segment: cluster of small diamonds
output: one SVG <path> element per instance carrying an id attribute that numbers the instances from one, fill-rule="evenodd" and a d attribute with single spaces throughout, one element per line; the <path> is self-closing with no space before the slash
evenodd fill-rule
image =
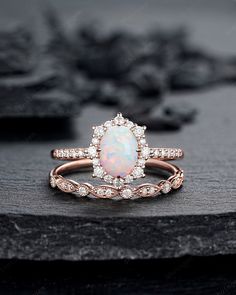
<path id="1" fill-rule="evenodd" d="M 122 187 L 126 184 L 130 183 L 134 180 L 145 176 L 144 172 L 145 164 L 146 160 L 149 158 L 150 150 L 146 142 L 145 135 L 146 126 L 139 126 L 136 124 L 125 118 L 119 113 L 113 120 L 107 121 L 103 124 L 99 126 L 93 127 L 94 131 L 91 144 L 88 150 L 88 156 L 92 159 L 93 165 L 93 177 L 97 177 L 102 179 L 106 182 L 113 185 L 118 188 Z M 136 164 L 134 168 L 130 174 L 123 178 L 116 178 L 106 173 L 106 172 L 103 168 L 100 163 L 99 156 L 99 148 L 100 142 L 103 136 L 108 129 L 113 126 L 124 126 L 130 129 L 133 133 L 137 140 L 139 149 L 138 154 L 138 159 Z"/>
<path id="2" fill-rule="evenodd" d="M 70 149 L 57 149 L 53 151 L 53 156 L 54 158 L 63 159 L 80 159 L 86 157 L 88 153 L 87 149 L 79 148 L 72 148 Z"/>
<path id="3" fill-rule="evenodd" d="M 90 146 L 86 148 L 58 149 L 53 151 L 53 157 L 60 159 L 76 159 L 89 158 L 92 160 L 93 168 L 93 176 L 102 179 L 110 185 L 93 186 L 89 184 L 80 184 L 70 180 L 66 179 L 61 176 L 50 176 L 50 184 L 53 188 L 57 187 L 61 190 L 65 192 L 78 194 L 80 196 L 86 196 L 90 194 L 99 198 L 111 198 L 111 199 L 119 197 L 123 199 L 130 199 L 140 197 L 152 197 L 161 193 L 166 194 L 172 190 L 181 187 L 183 180 L 183 172 L 180 171 L 166 180 L 162 180 L 157 184 L 144 184 L 133 188 L 127 184 L 131 183 L 135 179 L 145 176 L 144 171 L 146 161 L 150 158 L 169 159 L 179 158 L 183 157 L 183 153 L 181 149 L 160 148 L 149 148 L 145 138 L 145 133 L 146 127 L 135 124 L 127 119 L 123 118 L 122 114 L 118 114 L 113 120 L 107 121 L 102 125 L 94 127 L 94 132 Z M 113 126 L 124 126 L 130 129 L 136 138 L 138 145 L 138 158 L 135 166 L 131 173 L 124 178 L 116 178 L 106 173 L 100 163 L 99 152 L 100 141 L 107 130 Z"/>
<path id="4" fill-rule="evenodd" d="M 142 138 L 137 138 L 139 142 L 139 146 L 142 148 L 141 155 L 141 156 L 138 161 L 138 166 L 144 167 L 145 165 L 145 160 L 150 157 L 150 158 L 167 159 L 173 159 L 182 158 L 183 156 L 183 152 L 181 149 L 163 148 L 149 148 L 147 145 L 144 134 Z M 96 151 L 98 147 L 100 142 L 100 138 L 97 136 L 92 137 L 92 142 L 89 148 L 81 148 L 61 149 L 57 149 L 53 151 L 53 157 L 59 159 L 74 159 L 89 158 L 93 157 L 97 155 Z M 97 164 L 99 160 L 94 159 L 94 163 Z"/>
<path id="5" fill-rule="evenodd" d="M 183 156 L 183 151 L 181 149 L 169 148 L 154 148 L 150 149 L 150 158 L 167 159 L 171 159 L 182 158 Z"/>
<path id="6" fill-rule="evenodd" d="M 173 189 L 178 189 L 182 185 L 183 181 L 183 172 L 179 171 L 176 175 L 170 177 L 166 180 L 161 181 L 157 184 L 146 184 L 135 187 L 128 186 L 126 185 L 121 188 L 116 188 L 118 187 L 108 185 L 94 186 L 86 184 L 80 184 L 75 182 L 71 180 L 66 179 L 61 176 L 55 177 L 50 175 L 50 184 L 53 188 L 57 187 L 61 190 L 68 193 L 75 193 L 82 197 L 87 196 L 90 194 L 98 198 L 121 199 L 132 199 L 142 197 L 153 197 L 158 195 L 162 193 L 165 194 L 169 193 Z"/>

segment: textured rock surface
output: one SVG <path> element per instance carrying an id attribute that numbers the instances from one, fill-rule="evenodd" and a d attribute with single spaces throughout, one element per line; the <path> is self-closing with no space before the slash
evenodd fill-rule
<path id="1" fill-rule="evenodd" d="M 80 262 L 30 262 L 13 260 L 0 262 L 1 273 L 0 282 L 1 293 L 5 295 L 24 295 L 41 294 L 45 295 L 60 294 L 113 294 L 117 295 L 122 294 L 150 294 L 177 295 L 181 294 L 186 295 L 202 295 L 221 294 L 234 295 L 236 290 L 235 281 L 235 257 L 231 256 L 204 258 L 185 257 L 180 259 L 170 259 L 139 261 L 130 261 Z"/>
<path id="2" fill-rule="evenodd" d="M 114 112 L 93 108 L 87 109 L 78 120 L 70 122 L 75 127 L 71 137 L 68 136 L 69 124 L 64 129 L 60 127 L 57 133 L 61 135 L 57 138 L 53 131 L 46 134 L 37 133 L 33 124 L 27 128 L 28 134 L 21 135 L 19 122 L 10 133 L 8 124 L 1 132 L 0 166 L 1 170 L 0 203 L 1 237 L 0 258 L 7 258 L 83 260 L 150 258 L 175 257 L 186 255 L 200 255 L 235 254 L 236 235 L 235 218 L 236 207 L 235 192 L 235 164 L 234 166 L 236 138 L 230 135 L 235 133 L 235 110 L 231 107 L 235 100 L 235 88 L 228 87 L 191 96 L 187 94 L 188 100 L 195 101 L 197 107 L 202 108 L 197 122 L 179 133 L 148 133 L 147 138 L 150 146 L 173 146 L 182 147 L 185 151 L 185 159 L 177 163 L 185 170 L 186 182 L 182 189 L 165 197 L 133 201 L 120 201 L 79 199 L 50 188 L 48 184 L 48 171 L 58 163 L 50 159 L 49 151 L 56 147 L 86 146 L 90 142 L 92 131 L 91 126 L 101 123 L 113 117 Z M 94 181 L 91 177 L 92 171 L 69 176 L 77 180 Z M 157 175 L 148 176 L 149 181 L 156 181 Z M 180 96 L 175 96 L 168 99 L 177 101 Z M 227 97 L 227 105 L 221 97 Z M 59 125 L 51 125 L 52 130 Z"/>

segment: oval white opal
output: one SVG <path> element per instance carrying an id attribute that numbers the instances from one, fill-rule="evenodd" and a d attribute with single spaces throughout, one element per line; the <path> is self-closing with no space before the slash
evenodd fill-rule
<path id="1" fill-rule="evenodd" d="M 124 177 L 131 173 L 136 163 L 138 155 L 137 150 L 138 146 L 137 141 L 134 135 L 130 129 L 124 126 L 113 126 L 108 129 L 102 138 L 100 144 L 100 162 L 105 171 L 110 175 L 114 177 Z"/>

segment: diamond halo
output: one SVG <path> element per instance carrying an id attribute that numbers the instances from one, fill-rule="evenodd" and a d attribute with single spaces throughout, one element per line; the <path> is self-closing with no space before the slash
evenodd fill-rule
<path id="1" fill-rule="evenodd" d="M 96 177 L 102 179 L 106 182 L 111 184 L 111 183 L 117 187 L 122 187 L 126 183 L 130 183 L 134 180 L 145 176 L 144 171 L 145 163 L 149 156 L 150 150 L 146 142 L 145 135 L 146 126 L 140 126 L 127 119 L 123 117 L 121 113 L 118 113 L 114 119 L 107 121 L 103 124 L 93 127 L 94 132 L 92 138 L 91 143 L 88 149 L 89 157 L 91 158 L 93 165 L 93 177 Z M 131 131 L 135 138 L 137 142 L 138 149 L 137 150 L 137 160 L 131 172 L 124 177 L 115 177 L 106 172 L 101 163 L 99 155 L 101 150 L 100 149 L 100 143 L 103 137 L 110 128 L 115 126 L 120 126 L 127 127 Z"/>

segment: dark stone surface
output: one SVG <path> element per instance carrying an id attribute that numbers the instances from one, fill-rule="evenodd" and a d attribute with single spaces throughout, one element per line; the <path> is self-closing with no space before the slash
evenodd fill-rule
<path id="1" fill-rule="evenodd" d="M 236 250 L 235 214 L 236 210 L 235 191 L 235 128 L 235 110 L 231 107 L 235 102 L 235 87 L 229 87 L 192 95 L 186 94 L 188 100 L 201 109 L 198 121 L 181 132 L 175 133 L 147 133 L 150 146 L 175 146 L 184 148 L 186 157 L 177 163 L 185 170 L 186 181 L 182 189 L 165 197 L 133 201 L 120 201 L 79 199 L 50 188 L 47 176 L 50 169 L 58 163 L 50 159 L 50 150 L 56 147 L 88 146 L 92 132 L 91 127 L 112 117 L 113 111 L 91 107 L 86 109 L 78 120 L 67 122 L 74 127 L 73 137 L 68 137 L 67 130 L 60 129 L 60 137 L 53 136 L 57 124 L 49 125 L 52 136 L 38 133 L 33 124 L 28 129 L 28 133 L 13 141 L 13 131 L 7 132 L 9 127 L 6 123 L 3 134 L 1 130 L 1 142 L 0 159 L 1 177 L 0 196 L 1 242 L 0 258 L 43 259 L 83 260 L 120 259 L 175 257 L 186 255 L 200 255 L 235 254 Z M 90 174 L 85 172 L 70 176 L 78 180 L 88 181 Z M 168 97 L 169 102 L 183 101 L 183 94 Z M 148 179 L 155 182 L 157 176 L 151 174 Z"/>
<path id="2" fill-rule="evenodd" d="M 221 254 L 235 254 L 236 248 L 235 249 L 236 230 L 235 228 L 236 218 L 230 214 L 172 216 L 168 217 L 160 216 L 144 217 L 146 216 L 120 217 L 91 217 L 61 216 L 55 215 L 49 216 L 27 215 L 20 215 L 10 216 L 1 214 L 0 219 L 2 226 L 0 232 L 2 239 L 0 254 L 1 259 L 12 259 L 14 258 L 32 260 L 66 260 L 71 261 L 86 260 L 107 260 L 173 258 L 187 255 L 196 256 L 209 256 Z M 87 209 L 89 212 L 89 205 Z"/>
<path id="3" fill-rule="evenodd" d="M 28 295 L 37 294 L 41 295 L 76 294 L 123 294 L 127 295 L 140 294 L 150 294 L 177 295 L 181 294 L 188 295 L 204 295 L 221 294 L 234 295 L 236 291 L 234 264 L 235 266 L 235 257 L 231 256 L 221 257 L 199 258 L 187 257 L 179 259 L 167 259 L 159 260 L 137 261 L 87 262 L 30 262 L 13 260 L 0 262 L 0 272 L 1 270 L 0 284 L 1 294 L 8 295 Z"/>
<path id="4" fill-rule="evenodd" d="M 53 58 L 46 55 L 39 54 L 38 59 L 32 71 L 19 75 L 11 75 L 0 77 L 0 118 L 50 118 L 70 117 L 74 115 L 78 115 L 80 110 L 80 99 L 74 96 L 72 82 L 68 77 L 69 73 L 66 68 L 61 66 Z"/>

